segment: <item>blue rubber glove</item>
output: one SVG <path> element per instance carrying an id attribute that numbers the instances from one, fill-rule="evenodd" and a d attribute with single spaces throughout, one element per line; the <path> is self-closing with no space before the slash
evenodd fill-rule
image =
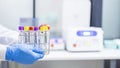
<path id="1" fill-rule="evenodd" d="M 5 59 L 6 57 L 6 60 L 10 61 L 14 61 L 22 64 L 31 64 L 38 60 L 38 59 L 42 59 L 44 56 L 44 50 L 33 47 L 29 45 L 23 44 L 14 44 L 14 46 L 8 46 L 7 48 L 6 55 Z"/>

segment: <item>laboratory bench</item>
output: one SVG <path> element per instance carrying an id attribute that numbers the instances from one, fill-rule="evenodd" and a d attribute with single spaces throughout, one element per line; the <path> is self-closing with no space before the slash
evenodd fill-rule
<path id="1" fill-rule="evenodd" d="M 99 52 L 76 52 L 62 51 L 51 51 L 49 55 L 45 55 L 45 57 L 41 60 L 38 61 L 48 61 L 53 60 L 51 61 L 58 60 L 56 61 L 63 60 L 110 60 L 110 66 L 108 67 L 112 68 L 116 68 L 117 67 L 116 64 L 118 59 L 120 59 L 120 50 L 114 49 L 105 49 Z"/>
<path id="2" fill-rule="evenodd" d="M 76 52 L 62 51 L 51 51 L 49 55 L 45 55 L 45 57 L 41 60 L 39 61 L 50 60 L 107 60 L 111 59 L 112 60 L 116 59 L 120 59 L 120 50 L 118 50 L 112 49 L 114 50 L 110 49 L 105 49 L 107 50 L 103 50 L 99 52 Z"/>
<path id="3" fill-rule="evenodd" d="M 116 68 L 116 60 L 120 59 L 120 50 L 110 49 L 106 49 L 104 50 L 103 50 L 99 52 L 76 52 L 62 51 L 49 51 L 51 52 L 47 55 L 45 55 L 43 59 L 39 60 L 40 61 L 52 61 L 50 60 L 55 61 L 70 60 L 110 60 L 110 66 L 108 67 L 112 68 Z M 10 68 L 7 66 L 9 66 L 8 62 L 4 62 L 0 65 L 2 65 L 2 68 Z"/>

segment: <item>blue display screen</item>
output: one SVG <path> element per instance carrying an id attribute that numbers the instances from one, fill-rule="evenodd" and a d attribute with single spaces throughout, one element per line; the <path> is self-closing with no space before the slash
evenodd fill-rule
<path id="1" fill-rule="evenodd" d="M 79 30 L 81 31 L 77 31 L 77 36 L 96 36 L 97 34 L 97 32 L 96 31 L 88 30 L 83 30 L 85 31 Z"/>

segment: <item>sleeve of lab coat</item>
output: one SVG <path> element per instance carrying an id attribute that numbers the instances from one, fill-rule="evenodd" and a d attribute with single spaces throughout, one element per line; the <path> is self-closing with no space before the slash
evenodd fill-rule
<path id="1" fill-rule="evenodd" d="M 17 43 L 18 39 L 18 32 L 16 31 L 14 31 L 2 26 L 1 24 L 0 26 L 0 44 L 7 45 L 14 44 L 12 43 Z"/>
<path id="2" fill-rule="evenodd" d="M 5 46 L 1 44 L 0 45 L 0 60 L 5 60 L 6 50 L 7 50 L 7 46 Z"/>

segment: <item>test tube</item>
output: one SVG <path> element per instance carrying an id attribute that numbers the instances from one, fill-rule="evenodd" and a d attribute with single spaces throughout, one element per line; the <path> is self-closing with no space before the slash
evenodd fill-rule
<path id="1" fill-rule="evenodd" d="M 24 26 L 25 39 L 25 44 L 30 44 L 30 35 L 29 30 L 29 26 Z"/>
<path id="2" fill-rule="evenodd" d="M 44 39 L 45 39 L 44 36 L 44 31 L 42 31 L 42 25 L 38 28 L 40 29 L 39 34 L 39 40 L 38 38 L 39 46 L 40 48 L 45 49 L 44 47 L 43 47 L 45 42 Z"/>
<path id="3" fill-rule="evenodd" d="M 49 35 L 50 37 L 50 31 L 49 33 L 50 26 L 48 25 L 44 25 L 46 26 L 45 29 L 45 35 L 44 33 L 45 37 L 44 35 L 45 39 L 45 46 L 46 54 L 49 54 L 50 46 L 50 40 Z"/>
<path id="4" fill-rule="evenodd" d="M 49 40 L 50 42 L 49 35 L 49 31 L 45 31 L 45 46 L 46 54 L 49 54 L 50 44 L 50 43 Z"/>
<path id="5" fill-rule="evenodd" d="M 23 44 L 25 43 L 25 38 L 24 27 L 23 26 L 19 26 L 19 32 L 18 43 Z"/>
<path id="6" fill-rule="evenodd" d="M 49 39 L 49 31 L 50 27 L 46 25 L 43 25 L 39 27 L 40 31 L 40 47 L 44 49 L 45 50 L 45 54 L 49 54 L 49 47 L 50 49 L 49 44 L 50 46 Z"/>
<path id="7" fill-rule="evenodd" d="M 35 41 L 33 40 L 35 40 L 34 36 L 35 38 L 34 33 L 34 27 L 33 26 L 29 26 L 28 36 L 29 44 L 34 46 Z"/>
<path id="8" fill-rule="evenodd" d="M 34 29 L 34 46 L 39 48 L 39 44 L 38 42 L 39 38 L 38 40 L 39 33 L 38 35 L 39 31 L 38 33 L 38 27 L 35 26 Z"/>

